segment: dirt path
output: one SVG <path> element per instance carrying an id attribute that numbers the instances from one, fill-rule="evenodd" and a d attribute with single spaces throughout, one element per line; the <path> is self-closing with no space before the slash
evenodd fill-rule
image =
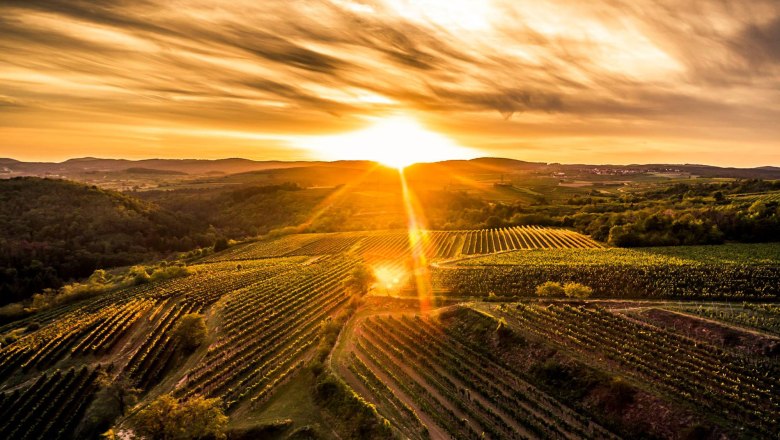
<path id="1" fill-rule="evenodd" d="M 780 338 L 754 330 L 744 328 L 697 315 L 660 308 L 651 307 L 636 310 L 620 311 L 620 315 L 633 322 L 643 325 L 651 326 L 663 331 L 671 332 L 696 341 L 700 340 L 728 350 L 732 350 L 749 355 L 762 355 L 766 349 L 775 349 L 780 343 Z"/>

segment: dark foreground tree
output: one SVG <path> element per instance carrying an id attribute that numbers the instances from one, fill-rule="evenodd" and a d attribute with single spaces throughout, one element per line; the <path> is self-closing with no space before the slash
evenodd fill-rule
<path id="1" fill-rule="evenodd" d="M 190 313 L 183 316 L 178 323 L 174 331 L 175 338 L 182 348 L 187 351 L 193 351 L 205 342 L 207 337 L 207 328 L 203 314 Z"/>
<path id="2" fill-rule="evenodd" d="M 88 409 L 83 423 L 76 437 L 81 438 L 95 438 L 99 434 L 107 430 L 117 418 L 124 415 L 127 409 L 134 405 L 141 390 L 136 388 L 133 383 L 127 376 L 121 375 L 114 377 L 102 371 L 98 381 L 100 388 Z"/>
<path id="3" fill-rule="evenodd" d="M 169 394 L 161 396 L 135 415 L 130 422 L 134 431 L 149 440 L 183 440 L 213 438 L 220 439 L 226 438 L 224 432 L 228 419 L 224 414 L 221 408 L 221 400 L 217 398 L 209 399 L 198 396 L 184 402 L 180 402 Z"/>
<path id="4" fill-rule="evenodd" d="M 351 273 L 349 278 L 345 281 L 346 288 L 359 295 L 365 295 L 369 290 L 372 284 L 376 281 L 376 277 L 373 271 L 367 265 L 360 265 L 355 267 Z"/>
<path id="5" fill-rule="evenodd" d="M 214 251 L 217 252 L 227 249 L 229 246 L 229 244 L 226 238 L 222 237 L 216 240 L 214 246 Z"/>

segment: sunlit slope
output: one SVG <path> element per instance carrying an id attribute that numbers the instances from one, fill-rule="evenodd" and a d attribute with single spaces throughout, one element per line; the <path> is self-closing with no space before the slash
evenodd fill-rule
<path id="1" fill-rule="evenodd" d="M 140 408 L 166 392 L 184 400 L 199 396 L 219 398 L 233 425 L 251 426 L 289 417 L 291 430 L 313 422 L 326 427 L 328 418 L 298 420 L 297 404 L 314 405 L 306 393 L 312 386 L 312 368 L 335 372 L 360 396 L 375 405 L 399 435 L 415 438 L 523 438 L 633 438 L 632 423 L 644 430 L 656 408 L 666 414 L 657 437 L 674 439 L 687 423 L 718 427 L 712 435 L 744 427 L 754 437 L 765 436 L 777 412 L 776 391 L 779 315 L 776 306 L 753 301 L 777 298 L 780 281 L 780 254 L 776 244 L 627 249 L 607 248 L 566 230 L 529 227 L 478 231 L 425 231 L 413 243 L 405 230 L 291 235 L 240 244 L 191 262 L 181 277 L 124 287 L 67 305 L 54 306 L 0 327 L 0 409 L 4 420 L 0 430 L 5 438 L 78 438 L 86 435 L 88 412 L 105 378 L 126 380 L 140 390 Z M 539 303 L 535 288 L 546 281 L 578 281 L 592 288 L 595 303 L 552 298 Z M 192 313 L 203 314 L 208 332 L 206 341 L 193 352 L 186 352 L 174 335 L 176 326 Z M 346 284 L 355 268 L 366 266 L 377 277 L 367 297 L 355 302 Z M 323 335 L 346 310 L 355 311 L 345 327 L 330 334 L 339 341 L 330 357 Z M 420 300 L 418 286 L 421 273 L 433 287 L 433 296 Z M 424 271 L 410 263 L 409 254 L 420 251 L 426 258 Z M 538 248 L 522 247 L 517 240 L 533 235 Z M 726 298 L 741 300 L 726 307 L 710 300 Z M 702 318 L 720 320 L 725 329 L 708 326 Z M 675 303 L 650 299 L 696 300 Z M 497 304 L 478 300 L 526 302 Z M 696 410 L 698 404 L 716 416 Z"/>
<path id="2" fill-rule="evenodd" d="M 767 347 L 775 347 L 774 351 L 750 352 L 737 345 L 725 345 L 719 340 L 692 338 L 678 322 L 653 322 L 638 315 L 657 306 L 640 303 L 621 305 L 587 303 L 542 305 L 518 303 L 457 306 L 426 314 L 399 311 L 395 313 L 378 312 L 357 318 L 349 331 L 354 339 L 337 351 L 337 370 L 408 438 L 448 437 L 459 438 L 636 438 L 640 437 L 679 438 L 696 432 L 704 438 L 729 437 L 770 438 L 780 411 L 776 396 L 780 383 L 776 377 L 765 372 L 777 370 L 776 354 L 780 339 L 756 335 L 754 331 L 728 327 L 729 331 L 743 338 L 759 339 Z M 711 330 L 720 325 L 688 315 L 676 315 L 695 326 L 706 326 Z"/>
<path id="3" fill-rule="evenodd" d="M 499 296 L 534 296 L 536 287 L 548 281 L 564 283 L 577 282 L 591 286 L 596 297 L 627 298 L 728 299 L 776 299 L 780 292 L 780 244 L 730 244 L 726 245 L 623 249 L 619 248 L 534 250 L 503 253 L 454 261 L 436 267 L 430 272 L 434 289 L 444 294 L 463 296 L 486 296 L 492 293 Z"/>
<path id="4" fill-rule="evenodd" d="M 463 255 L 488 254 L 516 250 L 539 249 L 591 249 L 605 247 L 602 244 L 584 235 L 565 229 L 534 226 L 518 226 L 505 228 L 459 231 L 419 231 L 420 239 L 410 244 L 409 232 L 404 230 L 315 234 L 298 234 L 272 239 L 263 240 L 239 246 L 228 251 L 210 257 L 205 261 L 220 261 L 236 259 L 248 259 L 298 255 L 329 255 L 353 250 L 360 255 L 381 258 L 401 258 L 412 254 L 412 246 L 419 246 L 424 254 L 430 259 L 448 259 Z"/>
<path id="5" fill-rule="evenodd" d="M 13 334 L 16 340 L 8 340 L 0 350 L 0 404 L 12 425 L 4 426 L 6 434 L 17 428 L 40 434 L 47 438 L 72 438 L 79 435 L 80 422 L 97 389 L 95 382 L 98 371 L 125 378 L 144 392 L 170 392 L 182 398 L 198 395 L 221 398 L 228 411 L 240 405 L 262 403 L 276 386 L 282 383 L 312 355 L 321 323 L 336 312 L 349 299 L 342 284 L 355 261 L 345 257 L 314 261 L 309 257 L 282 258 L 190 265 L 194 275 L 123 289 L 92 299 L 48 310 L 32 317 L 39 328 L 30 327 L 29 320 L 3 326 L 0 330 L 6 336 Z M 189 313 L 205 314 L 209 329 L 209 343 L 190 356 L 182 351 L 172 333 L 180 318 Z M 52 416 L 41 421 L 29 408 L 39 408 Z M 56 397 L 65 389 L 67 397 Z M 66 418 L 61 411 L 71 412 Z"/>

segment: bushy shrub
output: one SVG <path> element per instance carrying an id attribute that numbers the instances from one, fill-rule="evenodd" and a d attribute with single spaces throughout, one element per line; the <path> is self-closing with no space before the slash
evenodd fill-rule
<path id="1" fill-rule="evenodd" d="M 563 296 L 565 292 L 564 288 L 561 284 L 557 282 L 548 281 L 536 287 L 536 294 L 539 296 L 553 297 L 558 296 Z"/>
<path id="2" fill-rule="evenodd" d="M 175 338 L 185 350 L 190 351 L 194 350 L 205 342 L 207 337 L 207 328 L 203 314 L 191 313 L 185 315 L 180 319 L 175 328 L 174 333 Z"/>
<path id="3" fill-rule="evenodd" d="M 135 431 L 147 438 L 154 439 L 197 439 L 208 438 L 221 439 L 225 438 L 224 431 L 228 421 L 221 408 L 221 402 L 219 398 L 209 399 L 199 396 L 181 403 L 169 394 L 161 396 L 135 415 L 130 421 Z"/>
<path id="4" fill-rule="evenodd" d="M 379 414 L 374 406 L 365 400 L 340 379 L 327 372 L 320 377 L 314 388 L 314 393 L 316 401 L 343 422 L 341 429 L 353 438 L 390 439 L 395 438 L 393 430 L 386 419 Z"/>
<path id="5" fill-rule="evenodd" d="M 563 287 L 564 292 L 567 297 L 574 298 L 584 299 L 590 297 L 594 291 L 591 288 L 582 284 L 573 282 L 568 282 Z"/>

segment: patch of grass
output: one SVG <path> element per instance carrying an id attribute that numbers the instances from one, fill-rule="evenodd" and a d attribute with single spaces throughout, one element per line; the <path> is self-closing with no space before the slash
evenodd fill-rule
<path id="1" fill-rule="evenodd" d="M 322 417 L 321 410 L 315 402 L 312 392 L 314 385 L 314 377 L 309 369 L 304 368 L 288 382 L 277 389 L 272 397 L 261 406 L 254 410 L 247 406 L 239 407 L 231 417 L 229 429 L 238 431 L 253 430 L 271 425 L 283 420 L 290 420 L 291 422 L 285 429 L 265 431 L 262 438 L 271 440 L 276 439 L 285 439 L 288 435 L 301 429 L 307 430 L 312 429 L 324 434 L 325 438 L 330 438 L 326 433 L 330 432 L 328 425 Z"/>

